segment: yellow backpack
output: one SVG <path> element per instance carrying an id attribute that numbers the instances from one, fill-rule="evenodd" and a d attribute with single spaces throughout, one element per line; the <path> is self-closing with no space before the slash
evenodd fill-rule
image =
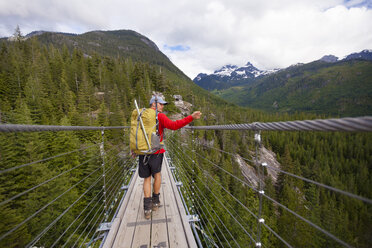
<path id="1" fill-rule="evenodd" d="M 156 124 L 156 111 L 151 108 L 145 108 L 141 110 L 134 109 L 131 116 L 131 121 L 130 144 L 130 149 L 137 154 L 143 155 L 146 154 L 152 154 L 157 151 L 161 149 L 163 145 L 163 142 L 160 142 L 160 137 L 156 134 L 157 129 Z M 140 121 L 142 119 L 143 126 L 146 132 L 143 131 Z M 149 143 L 147 143 L 145 135 L 146 134 Z M 137 114 L 140 110 L 140 115 Z"/>

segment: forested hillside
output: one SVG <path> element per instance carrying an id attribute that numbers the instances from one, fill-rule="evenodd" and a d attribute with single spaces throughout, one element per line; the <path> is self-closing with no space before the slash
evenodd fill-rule
<path id="1" fill-rule="evenodd" d="M 286 112 L 293 113 L 297 111 L 345 117 L 346 116 L 360 116 L 372 114 L 372 61 L 352 59 L 335 63 L 330 63 L 318 61 L 303 65 L 296 65 L 258 79 L 253 83 L 233 87 L 223 90 L 215 90 L 214 93 L 231 102 L 241 105 L 273 112 Z"/>
<path id="2" fill-rule="evenodd" d="M 43 125 L 114 126 L 128 125 L 134 98 L 145 108 L 153 90 L 162 91 L 170 102 L 173 94 L 180 94 L 197 109 L 202 110 L 203 118 L 192 125 L 202 125 L 277 121 L 326 117 L 303 113 L 275 115 L 229 104 L 195 85 L 180 72 L 150 61 L 132 59 L 130 55 L 113 56 L 96 51 L 84 51 L 78 47 L 73 49 L 59 40 L 47 44 L 35 37 L 22 41 L 2 41 L 0 51 L 0 123 L 39 124 Z M 99 179 L 99 175 L 80 185 L 25 224 L 21 225 L 30 215 L 59 194 L 95 171 L 100 161 L 96 157 L 97 149 L 88 147 L 97 145 L 101 140 L 100 132 L 84 132 L 2 133 L 0 141 L 1 182 L 0 209 L 1 215 L 0 232 L 1 238 L 19 224 L 15 231 L 0 241 L 0 247 L 24 247 L 83 192 L 92 181 Z M 371 135 L 364 133 L 274 132 L 262 132 L 263 144 L 276 153 L 283 170 L 372 199 L 372 183 L 371 176 L 372 152 Z M 205 143 L 216 149 L 220 149 L 252 159 L 254 149 L 253 132 L 239 131 L 187 131 L 185 136 L 180 137 L 169 135 L 168 148 L 174 158 L 188 176 L 193 178 L 203 193 L 212 199 L 211 193 L 205 183 L 219 196 L 222 203 L 235 211 L 235 216 L 241 218 L 246 228 L 256 231 L 256 220 L 224 191 L 221 186 L 228 190 L 256 213 L 258 205 L 257 195 L 232 177 L 207 162 L 206 158 L 243 180 L 239 165 L 232 156 L 199 145 Z M 284 175 L 274 184 L 267 177 L 265 193 L 355 247 L 369 247 L 371 243 L 372 213 L 370 205 Z M 297 218 L 270 202 L 265 202 L 263 206 L 265 222 L 294 247 L 339 247 L 339 245 Z M 102 184 L 98 183 L 94 192 L 68 212 L 38 244 L 46 247 L 79 244 L 86 243 L 81 235 L 87 232 L 84 226 L 76 228 L 77 232 L 72 234 L 72 227 L 61 240 L 56 241 L 93 196 L 102 189 Z M 127 159 L 128 151 L 126 147 L 128 136 L 122 129 L 105 133 L 105 148 L 111 160 L 126 159 L 124 164 L 116 164 L 114 169 L 124 166 L 129 167 L 133 165 L 132 161 Z M 214 201 L 207 209 L 215 211 L 227 226 L 240 247 L 255 246 L 218 201 Z M 58 154 L 84 148 L 71 156 L 13 170 L 12 168 Z M 215 240 L 221 240 L 221 246 L 235 246 L 235 242 L 213 225 L 209 227 Z M 262 243 L 267 247 L 285 247 L 282 242 L 266 230 L 262 236 Z M 26 194 L 16 197 L 19 193 L 54 177 L 62 171 L 74 168 L 82 163 L 80 167 Z M 166 107 L 168 112 L 178 112 L 173 103 Z M 207 171 L 216 181 L 206 180 Z M 183 149 L 179 149 L 180 142 L 189 144 Z M 195 193 L 190 186 L 189 193 Z M 205 222 L 212 222 L 203 216 Z"/>

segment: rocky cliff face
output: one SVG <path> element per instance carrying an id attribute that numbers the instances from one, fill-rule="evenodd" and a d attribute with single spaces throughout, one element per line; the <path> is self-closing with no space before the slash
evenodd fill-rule
<path id="1" fill-rule="evenodd" d="M 172 120 L 176 120 L 181 119 L 191 114 L 191 112 L 192 104 L 183 100 L 181 95 L 173 95 L 174 101 L 175 106 L 182 112 L 180 113 L 174 114 L 169 116 L 170 119 Z"/>
<path id="2" fill-rule="evenodd" d="M 245 159 L 243 159 L 240 155 L 236 154 L 235 156 L 235 160 L 240 166 L 241 171 L 243 175 L 248 182 L 252 187 L 257 188 L 259 184 L 259 176 L 257 171 L 253 163 L 248 163 L 250 162 Z M 266 163 L 271 167 L 275 168 L 280 169 L 280 164 L 276 159 L 276 154 L 262 146 L 259 151 L 259 158 L 258 162 L 259 164 Z M 273 184 L 276 184 L 278 176 L 278 171 L 268 168 L 267 169 L 267 175 L 271 177 Z"/>

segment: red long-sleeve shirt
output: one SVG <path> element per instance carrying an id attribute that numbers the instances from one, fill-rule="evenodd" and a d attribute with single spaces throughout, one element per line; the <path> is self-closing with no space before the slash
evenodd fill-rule
<path id="1" fill-rule="evenodd" d="M 164 113 L 159 113 L 158 116 L 159 125 L 159 129 L 160 141 L 163 141 L 163 138 L 164 128 L 175 130 L 179 129 L 185 126 L 191 122 L 193 121 L 193 117 L 190 115 L 180 120 L 173 121 L 168 118 Z M 165 151 L 166 150 L 162 149 L 156 152 L 155 153 L 155 154 L 164 153 Z"/>

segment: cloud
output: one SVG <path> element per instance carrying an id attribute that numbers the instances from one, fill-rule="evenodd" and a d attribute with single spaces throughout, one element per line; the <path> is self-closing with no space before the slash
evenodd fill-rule
<path id="1" fill-rule="evenodd" d="M 81 33 L 94 30 L 132 29 L 152 39 L 173 62 L 191 78 L 195 77 L 199 72 L 209 73 L 226 64 L 244 65 L 248 60 L 261 69 L 282 68 L 300 62 L 308 62 L 318 59 L 324 55 L 331 54 L 342 57 L 350 53 L 372 48 L 372 10 L 371 1 L 353 0 L 349 1 L 339 0 L 265 0 L 181 0 L 177 1 L 169 0 L 158 1 L 146 0 L 129 1 L 117 0 L 66 0 L 62 1 L 52 0 L 14 0 L 10 1 L 0 0 L 0 36 L 10 36 L 18 23 L 25 34 L 35 30 L 46 30 L 64 32 Z"/>

